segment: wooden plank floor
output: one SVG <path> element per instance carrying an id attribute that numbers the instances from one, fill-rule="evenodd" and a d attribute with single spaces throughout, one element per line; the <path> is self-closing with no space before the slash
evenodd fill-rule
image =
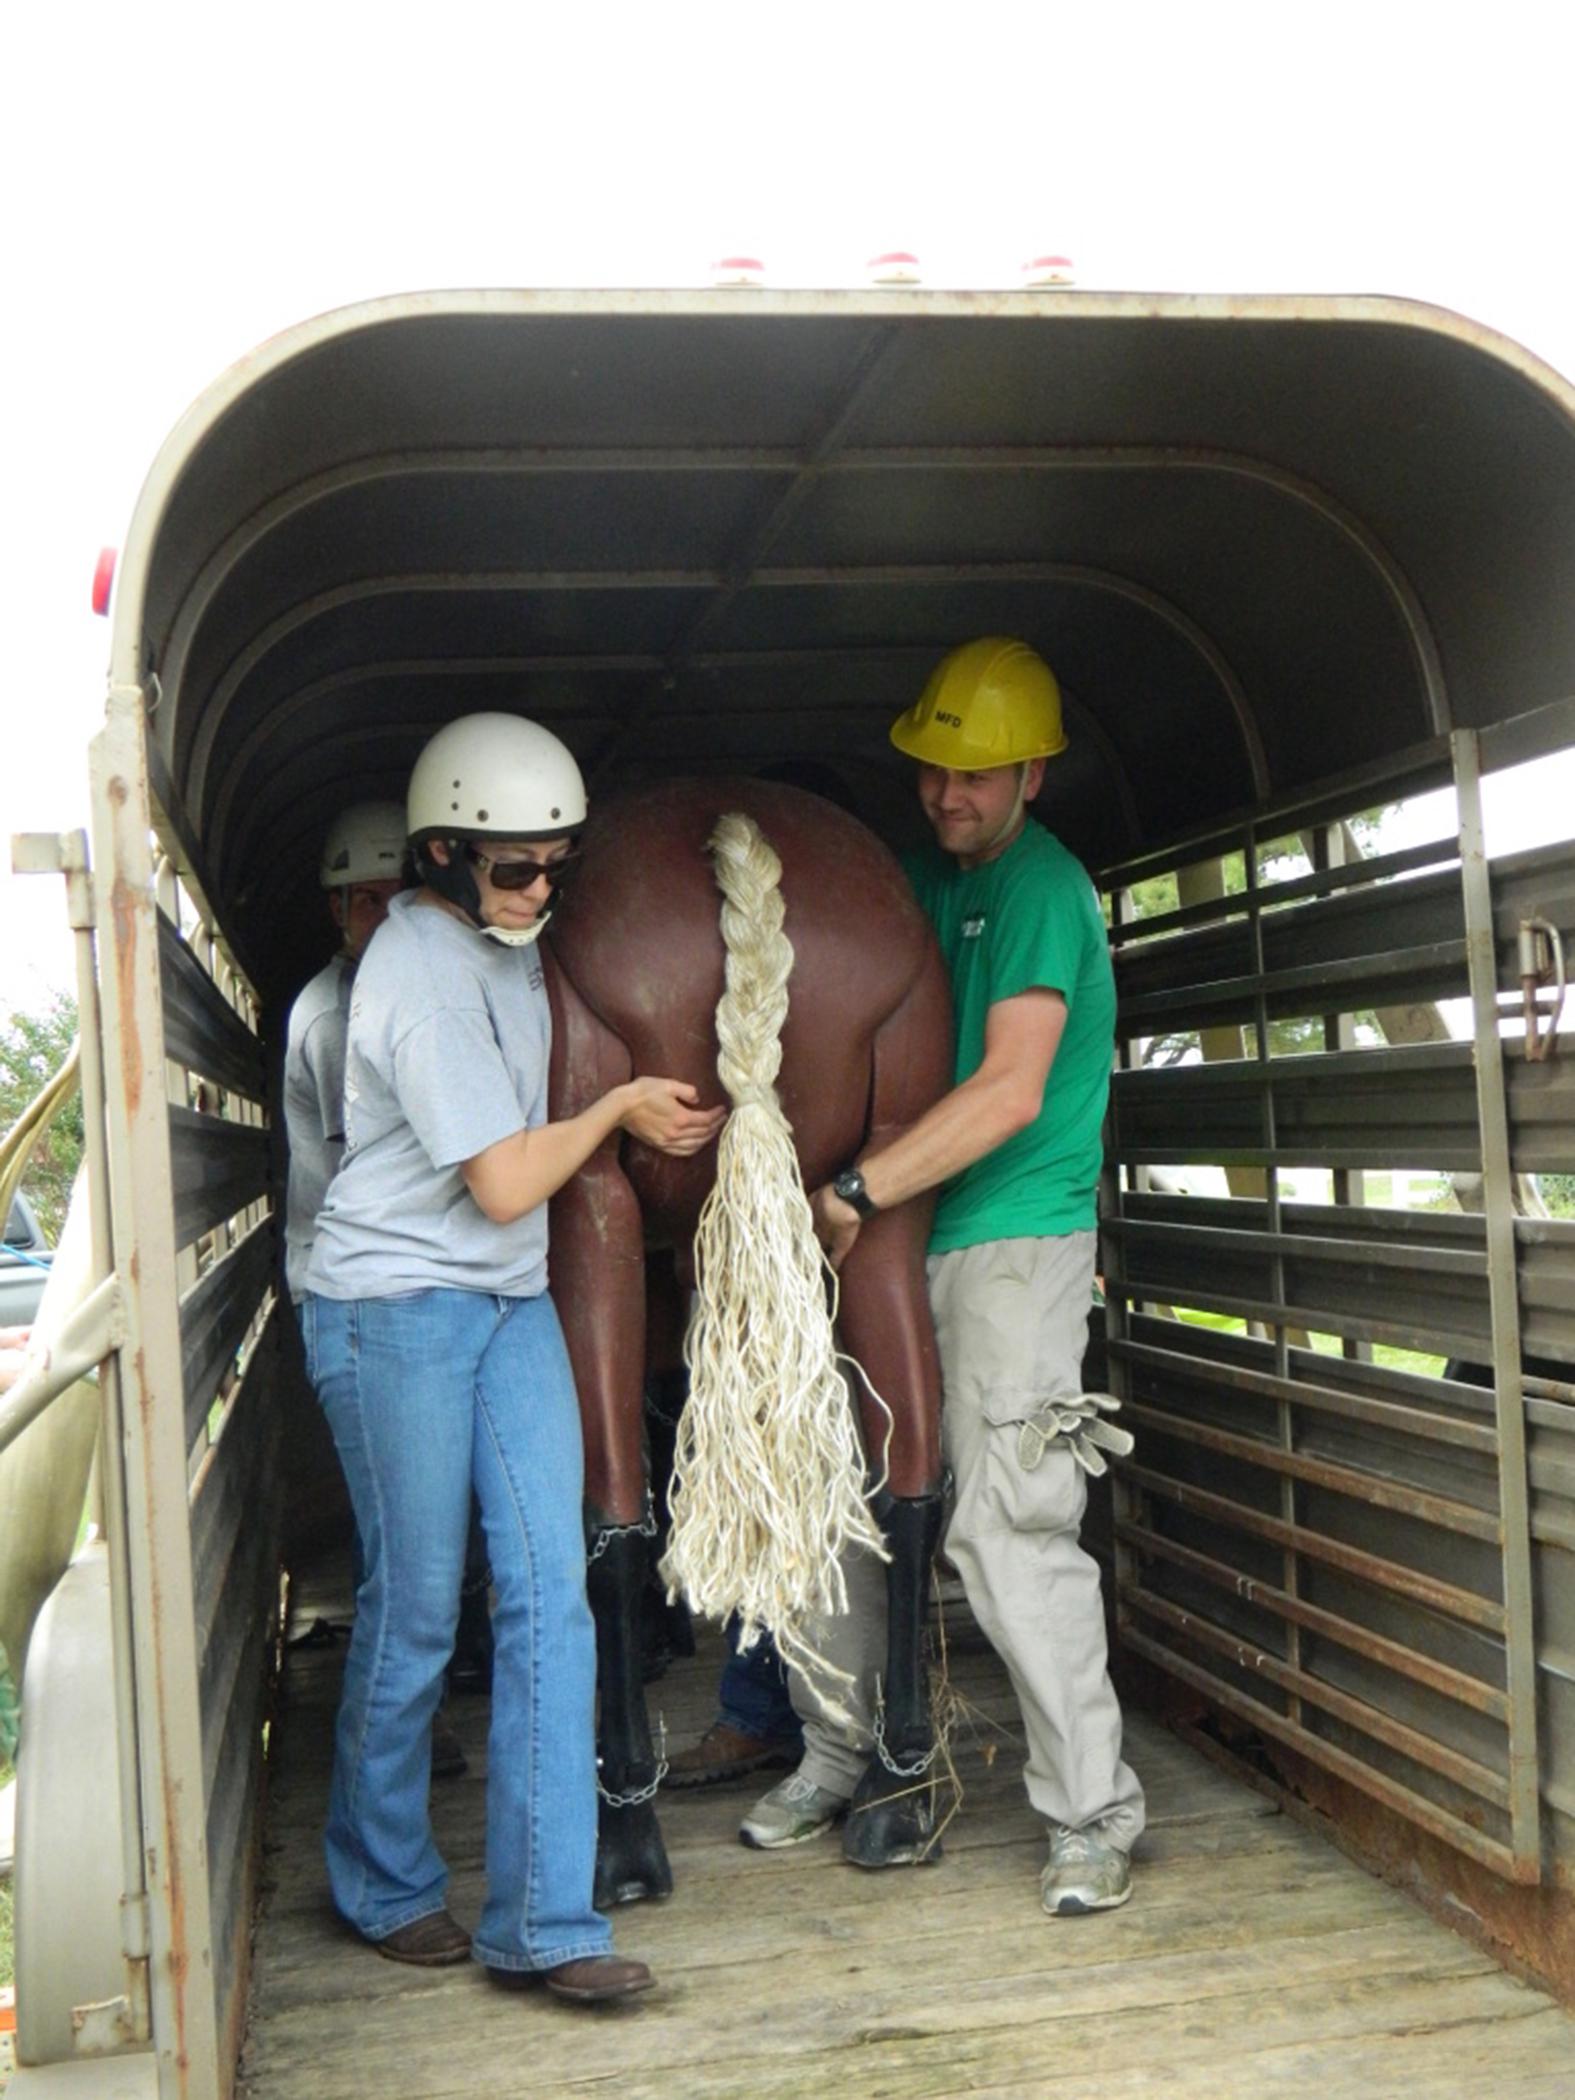
<path id="1" fill-rule="evenodd" d="M 332 1712 L 344 1644 L 293 1650 L 273 1765 L 251 2019 L 242 2070 L 246 2100 L 564 2100 L 570 2095 L 660 2100 L 1026 2100 L 1050 2093 L 1071 2100 L 1233 2100 L 1248 2096 L 1432 2100 L 1575 2095 L 1575 2020 L 1142 1715 L 1130 1718 L 1127 1753 L 1147 1785 L 1151 1814 L 1128 1907 L 1107 1915 L 1051 1923 L 1037 1908 L 1043 1839 L 1021 1791 L 1008 1692 L 993 1656 L 959 1638 L 951 1675 L 979 1716 L 956 1758 L 965 1796 L 935 1867 L 870 1876 L 844 1865 L 834 1839 L 767 1856 L 740 1847 L 735 1829 L 753 1784 L 665 1797 L 664 1828 L 678 1886 L 671 1901 L 618 1912 L 618 1946 L 655 1967 L 660 1988 L 633 2005 L 589 2011 L 491 1987 L 478 1969 L 416 1972 L 379 1960 L 337 1922 L 327 1903 L 320 1848 Z M 470 1698 L 451 1707 L 471 1771 L 435 1788 L 434 1821 L 452 1872 L 452 1908 L 468 1923 L 478 1912 L 487 1702 Z M 651 1688 L 676 1746 L 708 1720 L 720 1651 L 714 1644 Z"/>

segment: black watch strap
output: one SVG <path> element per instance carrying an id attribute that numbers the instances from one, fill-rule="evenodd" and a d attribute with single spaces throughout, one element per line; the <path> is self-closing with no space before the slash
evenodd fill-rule
<path id="1" fill-rule="evenodd" d="M 837 1197 L 854 1209 L 861 1218 L 867 1219 L 877 1214 L 878 1207 L 869 1195 L 863 1175 L 857 1167 L 850 1165 L 838 1173 L 830 1184 Z"/>

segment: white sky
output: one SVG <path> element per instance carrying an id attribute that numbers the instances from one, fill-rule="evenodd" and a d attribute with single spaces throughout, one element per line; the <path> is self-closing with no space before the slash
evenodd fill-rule
<path id="1" fill-rule="evenodd" d="M 931 283 L 1013 284 L 1028 253 L 1069 252 L 1084 285 L 1146 289 L 1391 292 L 1431 299 L 1489 322 L 1575 375 L 1575 301 L 1570 278 L 1569 16 L 1543 4 L 1294 4 L 1088 5 L 1077 13 L 998 0 L 930 6 L 511 6 L 460 0 L 420 11 L 350 0 L 228 9 L 155 0 L 120 6 L 13 9 L 0 48 L 8 89 L 0 147 L 7 211 L 0 575 L 8 660 L 0 836 L 85 820 L 85 745 L 100 717 L 108 628 L 86 609 L 98 546 L 121 541 L 141 476 L 178 413 L 222 368 L 266 336 L 318 310 L 398 289 L 485 284 L 703 283 L 710 257 L 744 248 L 780 283 L 860 283 L 865 257 L 894 245 L 916 249 Z M 0 1005 L 26 1005 L 72 974 L 58 883 L 0 875 Z M 1547 766 L 1499 821 L 1522 844 L 1575 806 L 1575 776 Z"/>

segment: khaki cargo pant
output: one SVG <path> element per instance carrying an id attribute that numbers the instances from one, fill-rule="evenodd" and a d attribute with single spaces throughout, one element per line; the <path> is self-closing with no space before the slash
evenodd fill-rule
<path id="1" fill-rule="evenodd" d="M 1019 1425 L 1045 1399 L 1079 1392 L 1094 1274 L 1096 1233 L 1087 1231 L 1064 1236 L 996 1241 L 930 1258 L 927 1269 L 943 1375 L 943 1445 L 956 1497 L 943 1548 L 960 1575 L 974 1616 L 1009 1670 L 1029 1747 L 1024 1777 L 1032 1805 L 1052 1827 L 1095 1828 L 1110 1843 L 1129 1850 L 1145 1822 L 1142 1787 L 1121 1756 L 1121 1714 L 1109 1677 L 1099 1567 L 1077 1542 L 1086 1499 L 1086 1477 L 1066 1448 L 1052 1445 L 1031 1469 L 1019 1457 Z M 875 1676 L 885 1663 L 885 1579 L 882 1564 L 861 1553 L 847 1566 L 850 1612 L 815 1628 L 819 1651 L 856 1677 L 852 1727 L 830 1720 L 812 1685 L 796 1671 L 789 1674 L 793 1701 L 805 1724 L 804 1776 L 820 1786 L 851 1795 L 871 1750 Z"/>

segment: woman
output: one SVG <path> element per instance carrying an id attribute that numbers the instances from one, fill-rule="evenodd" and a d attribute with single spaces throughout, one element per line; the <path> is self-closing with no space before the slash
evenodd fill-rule
<path id="1" fill-rule="evenodd" d="M 652 1981 L 645 1965 L 612 1956 L 609 1924 L 591 1905 L 596 1831 L 593 1628 L 585 1596 L 581 1431 L 570 1369 L 547 1285 L 547 1199 L 616 1131 L 681 1157 L 712 1141 L 724 1113 L 694 1108 L 694 1088 L 662 1078 L 633 1078 L 572 1119 L 546 1120 L 550 1015 L 537 940 L 586 815 L 583 783 L 570 753 L 552 734 L 520 717 L 487 713 L 454 722 L 429 742 L 411 775 L 407 816 L 419 887 L 395 898 L 356 975 L 346 1066 L 346 1157 L 320 1218 L 302 1305 L 310 1369 L 344 1463 L 365 1558 L 338 1720 L 326 1852 L 335 1902 L 349 1922 L 388 1957 L 430 1967 L 475 1957 L 502 1983 L 540 1975 L 557 1995 L 587 2001 L 628 1996 Z M 433 1842 L 427 1806 L 428 1738 L 454 1631 L 472 1481 L 482 1510 L 497 1596 L 486 1845 L 488 1892 L 473 1942 L 446 1910 L 446 1870 Z"/>

